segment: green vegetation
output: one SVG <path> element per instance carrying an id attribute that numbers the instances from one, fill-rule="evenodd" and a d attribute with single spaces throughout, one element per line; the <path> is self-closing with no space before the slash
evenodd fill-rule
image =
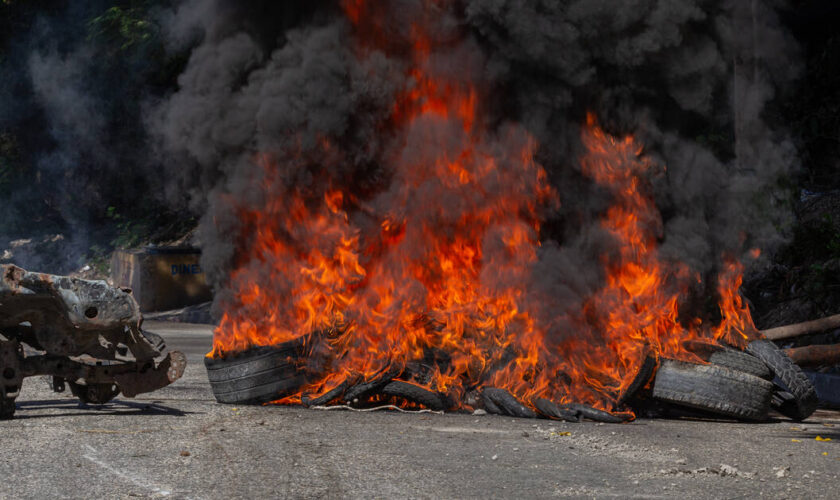
<path id="1" fill-rule="evenodd" d="M 116 207 L 111 206 L 106 209 L 106 218 L 110 220 L 116 230 L 112 239 L 108 242 L 110 247 L 130 248 L 149 243 L 159 243 L 174 240 L 193 229 L 197 224 L 197 218 L 169 211 L 147 211 L 129 218 L 118 213 Z"/>
<path id="2" fill-rule="evenodd" d="M 123 51 L 144 43 L 148 43 L 157 35 L 153 25 L 146 17 L 149 13 L 143 8 L 126 8 L 119 6 L 109 7 L 102 15 L 96 17 L 89 21 L 88 26 L 89 31 L 88 39 L 96 41 L 110 47 Z"/>
<path id="3" fill-rule="evenodd" d="M 91 238 L 85 259 L 100 271 L 106 270 L 111 249 L 175 240 L 197 225 L 192 213 L 182 213 L 156 194 L 163 191 L 149 176 L 149 141 L 142 106 L 173 91 L 192 48 L 167 52 L 155 13 L 173 6 L 170 0 L 92 0 L 88 2 L 71 2 L 67 0 L 0 0 L 0 71 L 3 75 L 3 86 L 0 90 L 0 208 L 5 213 L 0 219 L 0 240 L 80 233 Z M 90 109 L 96 125 L 87 132 L 88 123 L 75 123 L 81 115 L 62 117 L 62 99 L 71 104 L 81 95 L 80 110 Z M 43 62 L 45 85 L 39 91 L 29 67 L 33 59 Z M 55 97 L 56 109 L 50 109 L 43 101 Z"/>

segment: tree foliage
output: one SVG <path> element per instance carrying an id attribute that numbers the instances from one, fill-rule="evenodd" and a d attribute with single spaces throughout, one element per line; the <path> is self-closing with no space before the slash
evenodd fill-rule
<path id="1" fill-rule="evenodd" d="M 117 5 L 109 8 L 102 14 L 90 20 L 88 24 L 89 35 L 87 39 L 97 41 L 104 44 L 114 50 L 124 51 L 141 44 L 148 43 L 157 35 L 154 25 L 147 18 L 148 13 L 146 9 L 140 8 L 126 8 Z"/>
<path id="2" fill-rule="evenodd" d="M 6 238 L 31 237 L 33 232 L 56 233 L 88 232 L 97 248 L 150 237 L 156 233 L 159 219 L 168 217 L 166 206 L 153 195 L 154 189 L 148 183 L 151 163 L 143 114 L 143 105 L 173 90 L 190 48 L 176 52 L 166 51 L 156 15 L 174 4 L 165 0 L 93 0 L 85 3 L 66 0 L 0 0 L 0 208 L 5 214 L 0 220 L 0 246 Z M 69 118 L 61 116 L 62 109 L 73 107 L 80 100 L 92 115 L 77 114 Z M 73 142 L 72 137 L 96 136 L 94 140 Z M 122 215 L 118 221 L 107 211 L 111 206 Z M 40 64 L 40 73 L 33 71 L 33 64 Z"/>

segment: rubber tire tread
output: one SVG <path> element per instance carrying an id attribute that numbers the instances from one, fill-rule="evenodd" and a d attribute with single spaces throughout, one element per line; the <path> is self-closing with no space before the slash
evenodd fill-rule
<path id="1" fill-rule="evenodd" d="M 659 400 L 708 411 L 719 414 L 746 420 L 766 420 L 774 385 L 770 382 L 755 376 L 720 366 L 695 364 L 673 360 L 663 359 L 655 377 L 652 397 Z"/>
<path id="2" fill-rule="evenodd" d="M 251 387 L 247 389 L 229 392 L 214 392 L 215 397 L 219 403 L 234 404 L 258 404 L 273 401 L 289 395 L 301 388 L 306 382 L 306 375 L 300 374 L 298 376 Z"/>
<path id="3" fill-rule="evenodd" d="M 267 384 L 275 381 L 288 379 L 294 377 L 300 373 L 296 366 L 288 364 L 280 364 L 269 368 L 260 372 L 253 373 L 237 378 L 226 380 L 211 381 L 211 387 L 215 393 L 225 393 L 246 390 L 252 387 Z"/>
<path id="4" fill-rule="evenodd" d="M 297 363 L 303 355 L 303 343 L 300 339 L 276 345 L 256 347 L 220 358 L 204 357 L 205 366 L 210 384 L 217 401 L 221 403 L 246 404 L 256 404 L 273 401 L 293 393 L 303 386 L 307 381 L 306 375 Z"/>
<path id="5" fill-rule="evenodd" d="M 272 347 L 253 348 L 230 357 L 218 358 L 205 357 L 204 362 L 210 382 L 222 382 L 241 378 L 275 369 L 282 370 L 300 358 L 301 353 L 297 348 Z"/>
<path id="6" fill-rule="evenodd" d="M 775 409 L 785 415 L 795 420 L 803 420 L 809 417 L 816 409 L 819 402 L 815 388 L 802 369 L 797 365 L 780 349 L 771 340 L 761 339 L 750 342 L 747 346 L 746 351 L 762 360 L 771 370 L 774 375 L 781 381 L 783 390 L 793 395 L 796 404 L 776 407 Z"/>
<path id="7" fill-rule="evenodd" d="M 769 367 L 760 359 L 748 353 L 735 349 L 725 348 L 711 354 L 708 360 L 711 364 L 728 368 L 753 375 L 766 380 L 773 380 L 773 375 Z"/>

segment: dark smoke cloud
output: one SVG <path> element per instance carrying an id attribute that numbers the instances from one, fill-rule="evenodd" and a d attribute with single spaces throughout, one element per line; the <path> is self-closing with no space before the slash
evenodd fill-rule
<path id="1" fill-rule="evenodd" d="M 499 124 L 517 122 L 539 140 L 538 160 L 547 168 L 563 205 L 548 217 L 544 244 L 534 274 L 543 296 L 552 297 L 549 312 L 574 308 L 602 282 L 600 256 L 614 244 L 598 222 L 613 197 L 581 174 L 577 158 L 581 156 L 580 127 L 590 109 L 613 134 L 635 133 L 656 165 L 649 178 L 663 219 L 660 252 L 667 258 L 682 261 L 704 276 L 714 272 L 724 254 L 738 256 L 753 246 L 771 250 L 782 241 L 791 218 L 778 182 L 798 167 L 795 148 L 778 123 L 768 123 L 764 112 L 778 90 L 797 77 L 797 48 L 780 24 L 776 13 L 784 3 L 728 0 L 589 0 L 569 1 L 479 0 L 457 2 L 436 36 L 447 41 L 448 55 L 438 54 L 438 71 L 475 81 L 492 90 L 482 104 Z M 200 226 L 205 250 L 204 265 L 224 300 L 226 280 L 239 252 L 247 247 L 238 213 L 265 203 L 257 154 L 269 154 L 279 169 L 278 191 L 305 190 L 315 198 L 324 191 L 319 179 L 339 179 L 363 198 L 388 179 L 386 156 L 392 136 L 377 127 L 386 116 L 395 91 L 403 85 L 401 52 L 356 54 L 352 31 L 335 5 L 287 3 L 286 10 L 268 22 L 262 1 L 246 6 L 225 2 L 187 1 L 166 15 L 166 31 L 174 47 L 201 39 L 179 81 L 179 91 L 154 107 L 147 122 L 157 141 L 158 154 L 168 158 L 179 181 L 172 197 L 189 188 L 192 208 L 205 213 Z M 392 6 L 394 39 L 406 33 L 419 2 L 406 0 Z M 337 147 L 324 149 L 323 138 Z"/>
<path id="2" fill-rule="evenodd" d="M 278 174 L 277 193 L 299 189 L 321 197 L 326 187 L 318 184 L 319 178 L 345 179 L 364 178 L 357 185 L 375 181 L 376 169 L 371 166 L 382 150 L 376 127 L 385 115 L 401 78 L 385 57 L 373 57 L 359 62 L 347 43 L 349 26 L 333 17 L 329 22 L 317 21 L 276 34 L 282 41 L 277 48 L 260 42 L 252 32 L 232 30 L 230 26 L 219 27 L 224 21 L 203 23 L 206 41 L 192 53 L 186 69 L 179 79 L 180 90 L 156 109 L 148 121 L 159 139 L 163 154 L 171 155 L 181 167 L 180 186 L 192 193 L 193 207 L 207 210 L 199 228 L 204 245 L 203 265 L 223 298 L 225 281 L 241 241 L 232 236 L 241 233 L 239 211 L 262 208 L 265 194 L 260 187 L 264 175 L 259 154 L 270 156 Z M 343 144 L 338 158 L 323 147 L 323 139 Z M 230 15 L 229 11 L 221 6 L 217 16 Z M 175 16 L 172 27 L 182 23 Z M 173 197 L 183 191 L 174 188 Z"/>
<path id="3" fill-rule="evenodd" d="M 773 250 L 782 240 L 778 228 L 788 226 L 791 218 L 782 196 L 774 191 L 779 180 L 799 168 L 796 153 L 788 136 L 764 123 L 763 112 L 777 88 L 791 82 L 798 70 L 796 45 L 780 25 L 776 12 L 782 2 L 700 1 L 632 1 L 527 2 L 512 0 L 467 3 L 467 19 L 489 50 L 489 69 L 510 91 L 528 127 L 540 137 L 547 165 L 560 185 L 578 186 L 570 160 L 578 154 L 573 136 L 585 110 L 592 108 L 611 131 L 638 133 L 648 152 L 668 168 L 663 176 L 655 179 L 657 204 L 665 217 L 662 254 L 687 262 L 701 272 L 709 271 L 725 252 L 738 254 L 751 245 Z M 590 208 L 578 189 L 560 190 L 567 207 Z M 735 148 L 703 146 L 704 137 L 716 134 L 735 144 Z M 583 190 L 584 198 L 591 198 L 591 191 Z"/>

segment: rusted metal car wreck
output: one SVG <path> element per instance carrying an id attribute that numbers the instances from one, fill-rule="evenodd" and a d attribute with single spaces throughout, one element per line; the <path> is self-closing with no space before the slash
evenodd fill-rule
<path id="1" fill-rule="evenodd" d="M 30 272 L 13 265 L 2 265 L 0 271 L 0 418 L 10 419 L 15 413 L 15 400 L 20 393 L 23 378 L 35 376 L 50 376 L 54 390 L 62 393 L 67 385 L 82 403 L 104 404 L 119 394 L 130 397 L 165 387 L 181 377 L 186 365 L 186 357 L 179 351 L 166 352 L 163 338 L 141 330 L 142 318 L 139 308 L 129 289 L 114 288 L 103 281 L 94 281 Z"/>

